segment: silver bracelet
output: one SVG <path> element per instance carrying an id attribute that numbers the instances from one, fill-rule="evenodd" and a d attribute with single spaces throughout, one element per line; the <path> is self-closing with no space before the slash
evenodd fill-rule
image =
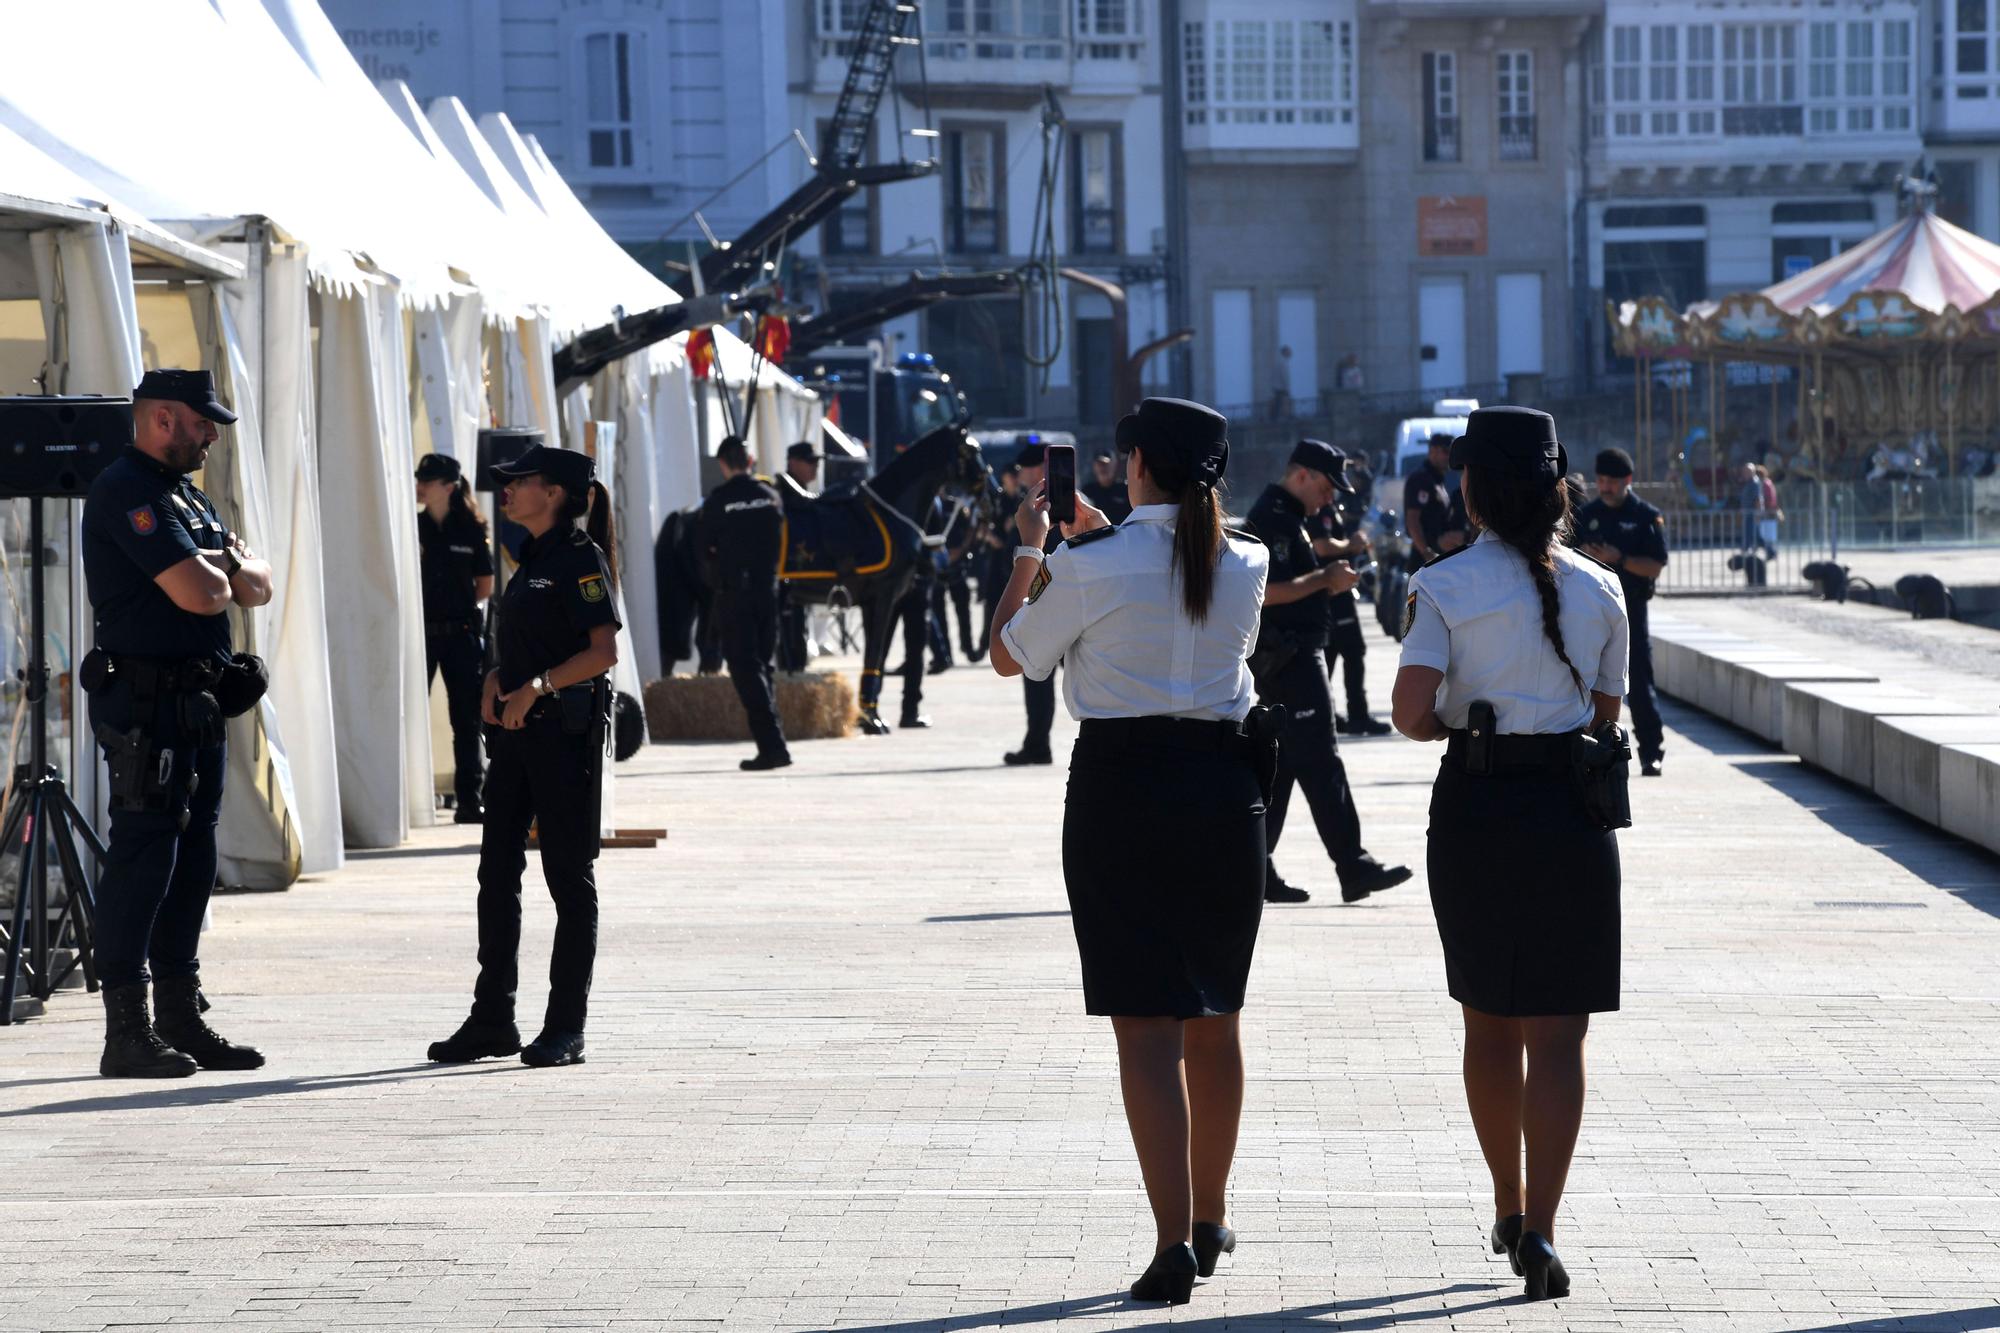
<path id="1" fill-rule="evenodd" d="M 1017 560 L 1023 558 L 1029 558 L 1041 563 L 1045 558 L 1043 553 L 1040 549 L 1025 545 L 1016 545 L 1013 556 Z"/>

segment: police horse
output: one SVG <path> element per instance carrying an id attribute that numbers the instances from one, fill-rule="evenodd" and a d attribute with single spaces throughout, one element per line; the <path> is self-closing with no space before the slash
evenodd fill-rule
<path id="1" fill-rule="evenodd" d="M 976 443 L 961 425 L 931 431 L 859 485 L 813 496 L 781 476 L 776 483 L 785 503 L 779 573 L 796 602 L 851 606 L 860 612 L 863 632 L 863 665 L 859 692 L 862 729 L 872 736 L 892 731 L 879 712 L 884 664 L 895 628 L 895 610 L 940 539 L 925 532 L 937 498 L 948 490 L 970 499 L 991 515 L 997 490 Z M 690 630 L 698 611 L 705 619 L 711 602 L 700 584 L 700 554 L 695 549 L 696 509 L 672 516 L 661 536 L 662 639 L 669 661 L 691 657 Z M 925 644 L 908 645 L 908 650 L 922 654 Z"/>

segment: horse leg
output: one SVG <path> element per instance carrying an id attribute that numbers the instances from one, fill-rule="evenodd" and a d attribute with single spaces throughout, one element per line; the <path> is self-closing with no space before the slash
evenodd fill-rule
<path id="1" fill-rule="evenodd" d="M 879 702 L 883 681 L 883 664 L 887 656 L 890 625 L 889 606 L 878 593 L 863 604 L 864 663 L 861 674 L 860 691 L 860 725 L 865 735 L 890 735 L 891 728 L 879 715 Z"/>

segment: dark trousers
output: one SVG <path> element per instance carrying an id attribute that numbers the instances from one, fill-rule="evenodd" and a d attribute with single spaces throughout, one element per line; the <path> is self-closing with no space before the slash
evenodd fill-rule
<path id="1" fill-rule="evenodd" d="M 1318 650 L 1300 649 L 1286 664 L 1257 683 L 1260 703 L 1285 705 L 1290 715 L 1281 736 L 1279 760 L 1272 798 L 1266 809 L 1267 848 L 1274 851 L 1282 833 L 1294 782 L 1304 794 L 1325 850 L 1339 869 L 1363 856 L 1359 822 L 1345 770 L 1338 752 L 1332 722 L 1332 700 Z"/>
<path id="2" fill-rule="evenodd" d="M 977 651 L 982 655 L 989 649 L 993 627 L 992 623 L 993 615 L 1011 575 L 1012 554 L 1010 549 L 989 552 L 981 565 L 979 584 L 979 599 L 982 607 L 981 628 Z"/>
<path id="3" fill-rule="evenodd" d="M 1027 728 L 1022 747 L 1024 753 L 1036 756 L 1048 756 L 1051 752 L 1051 732 L 1056 710 L 1056 695 L 1055 672 L 1045 680 L 1039 681 L 1023 676 L 1024 697 L 1027 717 Z"/>
<path id="4" fill-rule="evenodd" d="M 921 703 L 926 665 L 927 648 L 931 647 L 932 618 L 930 604 L 933 581 L 917 579 L 894 608 L 894 617 L 900 628 L 904 649 L 904 656 L 900 671 L 902 682 L 902 708 L 906 715 L 915 713 Z"/>
<path id="5" fill-rule="evenodd" d="M 1365 685 L 1365 641 L 1356 600 L 1351 593 L 1333 599 L 1328 643 L 1324 651 L 1330 679 L 1337 659 L 1343 666 L 1347 713 L 1350 722 L 1369 716 Z"/>
<path id="6" fill-rule="evenodd" d="M 973 638 L 971 607 L 972 594 L 969 577 L 963 565 L 954 568 L 943 582 L 942 594 L 949 597 L 958 630 L 958 642 L 969 659 L 977 652 Z M 938 617 L 942 619 L 942 607 Z"/>
<path id="7" fill-rule="evenodd" d="M 483 641 L 477 629 L 464 629 L 426 636 L 427 679 L 433 681 L 443 673 L 449 719 L 453 740 L 455 797 L 459 810 L 477 809 L 482 801 L 483 767 L 480 708 L 485 673 Z"/>
<path id="8" fill-rule="evenodd" d="M 953 658 L 946 619 L 946 590 L 942 579 L 934 579 L 929 586 L 927 601 L 927 626 L 930 655 L 934 663 L 952 664 Z"/>
<path id="9" fill-rule="evenodd" d="M 564 732 L 553 700 L 538 704 L 521 731 L 488 728 L 489 769 L 478 876 L 479 975 L 475 986 L 473 1016 L 483 1022 L 510 1023 L 514 1020 L 526 847 L 531 824 L 536 827 L 542 867 L 557 917 L 550 967 L 546 1025 L 550 1030 L 581 1031 L 584 1026 L 596 948 L 598 909 L 594 870 L 600 839 L 600 811 L 604 732 L 600 723 L 581 735 Z"/>
<path id="10" fill-rule="evenodd" d="M 177 695 L 158 697 L 150 719 L 138 719 L 129 681 L 116 681 L 90 698 L 90 721 L 123 732 L 137 726 L 148 727 L 154 746 L 173 750 L 169 790 L 183 794 L 194 779 L 184 828 L 177 809 L 162 812 L 112 809 L 107 854 L 97 881 L 95 904 L 95 957 L 100 983 L 107 988 L 144 982 L 150 975 L 161 978 L 197 976 L 200 929 L 217 874 L 216 834 L 226 761 L 226 745 L 194 745 L 179 724 Z"/>
<path id="11" fill-rule="evenodd" d="M 804 671 L 809 664 L 809 648 L 807 626 L 807 606 L 791 597 L 782 584 L 779 596 L 779 631 L 777 643 L 777 667 L 780 672 L 795 673 Z"/>
<path id="12" fill-rule="evenodd" d="M 1663 724 L 1656 702 L 1646 599 L 1628 599 L 1629 655 L 1627 702 L 1631 710 L 1634 736 L 1642 763 L 1655 762 L 1663 757 Z"/>
<path id="13" fill-rule="evenodd" d="M 778 631 L 777 591 L 760 585 L 717 597 L 717 612 L 721 625 L 723 657 L 760 754 L 784 754 L 789 752 L 777 713 L 772 662 Z"/>

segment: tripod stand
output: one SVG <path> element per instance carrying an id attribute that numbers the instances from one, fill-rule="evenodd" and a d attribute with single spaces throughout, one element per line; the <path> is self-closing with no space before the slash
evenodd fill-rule
<path id="1" fill-rule="evenodd" d="M 90 991 L 99 989 L 91 949 L 94 920 L 93 890 L 77 846 L 79 834 L 100 865 L 107 852 L 70 796 L 58 770 L 47 761 L 47 700 L 49 677 L 44 646 L 46 634 L 43 576 L 44 533 L 42 499 L 33 498 L 31 504 L 31 659 L 20 673 L 26 703 L 32 708 L 30 761 L 17 768 L 11 801 L 0 824 L 0 848 L 17 847 L 21 865 L 9 929 L 4 934 L 6 957 L 4 977 L 0 977 L 0 1025 L 12 1024 L 17 993 L 24 979 L 32 996 L 44 1000 L 80 966 Z M 53 920 L 50 916 L 49 856 L 54 855 L 61 871 L 61 905 Z M 74 956 L 57 968 L 57 955 L 67 937 L 74 942 Z"/>

